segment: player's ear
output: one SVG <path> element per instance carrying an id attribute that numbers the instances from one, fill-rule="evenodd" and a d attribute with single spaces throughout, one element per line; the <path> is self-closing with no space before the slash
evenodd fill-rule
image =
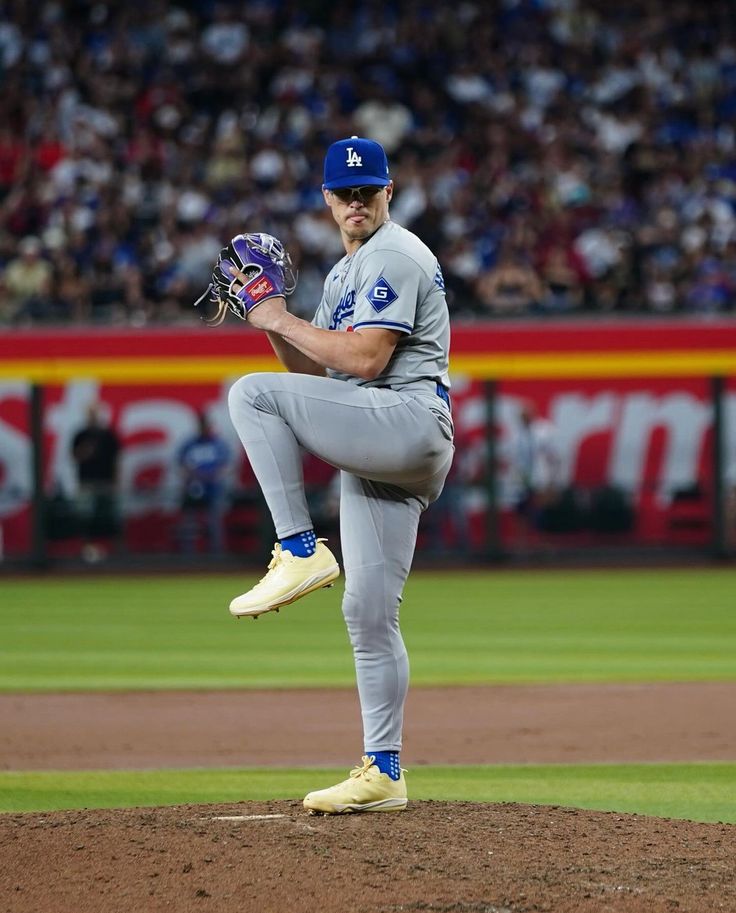
<path id="1" fill-rule="evenodd" d="M 322 189 L 323 198 L 325 202 L 325 204 L 329 207 L 330 205 L 330 199 L 329 192 L 325 187 L 323 184 Z"/>
<path id="2" fill-rule="evenodd" d="M 389 203 L 392 198 L 393 194 L 394 184 L 391 180 L 386 187 L 386 198 Z"/>

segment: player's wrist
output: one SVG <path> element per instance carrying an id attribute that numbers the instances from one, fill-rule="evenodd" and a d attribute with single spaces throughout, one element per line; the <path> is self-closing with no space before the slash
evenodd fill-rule
<path id="1" fill-rule="evenodd" d="M 279 335 L 287 342 L 292 338 L 297 326 L 300 322 L 299 318 L 285 310 L 278 315 L 274 331 Z"/>
<path id="2" fill-rule="evenodd" d="M 272 332 L 278 332 L 277 328 L 281 315 L 285 313 L 285 300 L 283 296 L 272 296 L 265 299 L 256 306 L 249 310 L 247 316 L 247 322 L 256 329 Z"/>

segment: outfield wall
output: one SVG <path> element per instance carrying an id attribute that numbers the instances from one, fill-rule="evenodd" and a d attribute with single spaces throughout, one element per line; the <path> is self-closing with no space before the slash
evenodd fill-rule
<path id="1" fill-rule="evenodd" d="M 453 409 L 459 437 L 454 489 L 471 521 L 472 535 L 479 549 L 487 530 L 483 518 L 487 505 L 487 382 L 495 382 L 496 488 L 503 537 L 515 493 L 509 451 L 522 400 L 531 400 L 558 428 L 565 482 L 583 492 L 614 484 L 626 493 L 636 510 L 636 524 L 626 537 L 628 542 L 667 544 L 672 538 L 706 546 L 712 535 L 706 503 L 714 488 L 712 377 L 726 377 L 723 400 L 725 480 L 736 485 L 736 320 L 647 322 L 562 322 L 461 325 L 453 327 Z M 230 483 L 234 490 L 254 490 L 254 482 L 226 412 L 227 389 L 242 373 L 279 368 L 263 335 L 239 325 L 226 329 L 195 327 L 152 329 L 13 331 L 0 336 L 0 517 L 5 555 L 25 554 L 30 546 L 30 506 L 33 480 L 29 406 L 32 384 L 43 386 L 43 477 L 45 490 L 73 496 L 76 483 L 70 456 L 71 437 L 84 421 L 89 403 L 102 400 L 123 443 L 120 479 L 121 501 L 130 529 L 145 529 L 147 516 L 172 517 L 178 512 L 180 482 L 174 458 L 183 440 L 195 430 L 196 412 L 205 409 L 233 452 Z M 675 493 L 698 488 L 705 500 L 694 512 L 686 534 L 672 522 Z M 312 464 L 307 475 L 319 486 L 329 481 L 329 469 Z M 161 538 L 162 551 L 172 546 Z"/>

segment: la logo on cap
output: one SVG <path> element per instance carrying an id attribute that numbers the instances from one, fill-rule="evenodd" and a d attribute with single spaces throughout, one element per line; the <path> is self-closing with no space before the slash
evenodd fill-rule
<path id="1" fill-rule="evenodd" d="M 380 144 L 372 140 L 353 135 L 330 145 L 325 156 L 324 167 L 324 189 L 332 190 L 355 185 L 368 185 L 385 186 L 390 183 L 388 165 L 384 149 Z"/>

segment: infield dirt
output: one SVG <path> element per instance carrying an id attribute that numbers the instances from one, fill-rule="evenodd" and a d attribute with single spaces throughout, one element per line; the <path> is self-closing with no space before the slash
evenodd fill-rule
<path id="1" fill-rule="evenodd" d="M 307 816 L 297 800 L 206 806 L 0 815 L 0 913 L 190 913 L 394 913 L 408 911 L 456 913 L 593 913 L 736 912 L 736 827 L 557 807 L 412 801 L 402 813 L 324 818 Z M 279 692 L 0 696 L 0 767 L 6 769 L 78 768 L 269 764 L 352 764 L 360 753 L 357 708 L 353 692 Z M 445 763 L 735 760 L 736 740 L 730 709 L 736 705 L 736 684 L 702 684 L 415 689 L 408 708 L 406 764 Z"/>

